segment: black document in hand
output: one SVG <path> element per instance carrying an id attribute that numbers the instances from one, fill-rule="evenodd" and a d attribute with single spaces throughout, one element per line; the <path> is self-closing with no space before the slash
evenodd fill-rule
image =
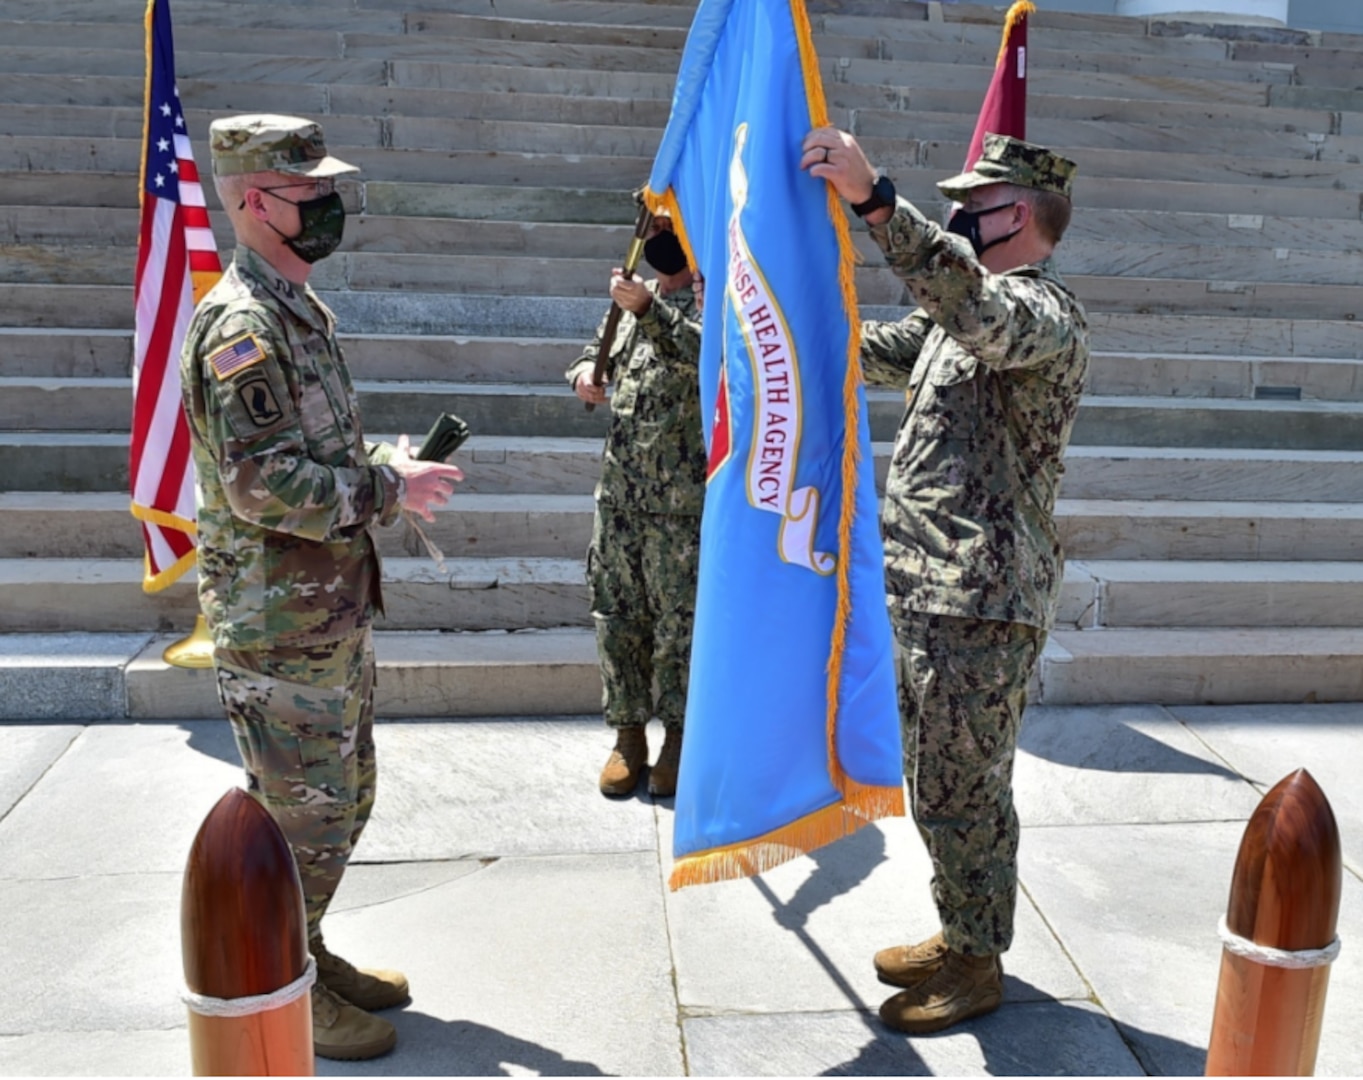
<path id="1" fill-rule="evenodd" d="M 433 425 L 414 456 L 416 460 L 445 462 L 469 437 L 470 431 L 466 422 L 453 414 L 443 412 Z"/>

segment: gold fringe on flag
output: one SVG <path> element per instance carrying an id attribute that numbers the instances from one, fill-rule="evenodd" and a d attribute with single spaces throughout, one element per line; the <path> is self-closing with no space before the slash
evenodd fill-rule
<path id="1" fill-rule="evenodd" d="M 683 857 L 675 862 L 669 880 L 669 890 L 754 876 L 852 834 L 876 819 L 904 814 L 903 788 L 872 787 L 849 781 L 852 790 L 839 802 L 816 811 L 757 838 Z"/>

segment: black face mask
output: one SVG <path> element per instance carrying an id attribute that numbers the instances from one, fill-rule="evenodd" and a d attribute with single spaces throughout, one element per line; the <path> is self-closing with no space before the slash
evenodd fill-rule
<path id="1" fill-rule="evenodd" d="M 345 212 L 340 194 L 334 191 L 326 195 L 297 203 L 300 221 L 300 231 L 295 237 L 288 237 L 272 224 L 267 222 L 285 241 L 287 246 L 294 254 L 307 263 L 312 264 L 332 254 L 341 242 L 344 230 Z"/>
<path id="2" fill-rule="evenodd" d="M 948 232 L 964 237 L 969 241 L 977 257 L 993 246 L 1007 241 L 1021 231 L 1020 229 L 995 239 L 987 244 L 982 242 L 980 230 L 980 218 L 1011 207 L 1016 203 L 1008 203 L 978 211 L 969 211 L 959 207 L 952 215 L 946 227 Z"/>
<path id="3" fill-rule="evenodd" d="M 675 234 L 670 231 L 661 231 L 644 243 L 644 256 L 649 265 L 661 274 L 672 275 L 679 273 L 689 265 L 684 250 Z"/>

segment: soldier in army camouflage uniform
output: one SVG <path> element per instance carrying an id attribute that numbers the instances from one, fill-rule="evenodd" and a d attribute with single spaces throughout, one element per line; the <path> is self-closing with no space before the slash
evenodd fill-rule
<path id="1" fill-rule="evenodd" d="M 611 397 L 591 381 L 604 327 L 565 375 L 583 401 L 610 405 L 612 414 L 596 496 L 596 513 L 587 564 L 603 684 L 603 713 L 618 740 L 598 781 L 603 795 L 622 796 L 632 794 L 648 755 L 644 726 L 655 713 L 653 685 L 656 676 L 659 692 L 655 711 L 665 728 L 665 741 L 649 776 L 649 792 L 661 797 L 675 794 L 684 718 L 696 587 L 706 462 L 698 393 L 699 314 L 693 276 L 668 218 L 656 216 L 643 255 L 658 274 L 657 281 L 624 280 L 616 270 L 610 293 L 623 312 L 604 375 L 615 387 Z"/>
<path id="2" fill-rule="evenodd" d="M 349 1059 L 371 1058 L 396 1044 L 393 1026 L 368 1012 L 407 1000 L 407 980 L 397 972 L 358 970 L 324 948 L 319 924 L 374 804 L 376 770 L 372 732 L 375 665 L 370 626 L 381 605 L 379 559 L 371 529 L 394 522 L 404 509 L 430 520 L 462 474 L 450 466 L 411 460 L 405 435 L 396 446 L 364 442 L 356 394 L 335 336 L 335 318 L 306 283 L 313 265 L 340 242 L 345 213 L 332 178 L 358 170 L 328 155 L 318 125 L 290 116 L 256 115 L 215 120 L 210 135 L 215 184 L 238 241 L 231 266 L 195 310 L 181 354 L 182 386 L 197 476 L 199 596 L 214 642 L 218 689 L 247 771 L 249 789 L 268 807 L 292 846 L 303 888 L 310 945 L 319 973 L 312 997 L 315 1049 L 320 1056 Z"/>
<path id="3" fill-rule="evenodd" d="M 1051 256 L 1068 223 L 1074 163 L 1043 148 L 1008 137 L 989 135 L 972 170 L 937 185 L 959 206 L 945 230 L 927 219 L 874 171 L 853 137 L 826 127 L 807 135 L 801 166 L 828 180 L 866 221 L 890 266 L 922 305 L 901 322 L 863 326 L 863 361 L 869 381 L 907 386 L 908 404 L 893 450 L 882 517 L 888 598 L 896 636 L 905 764 L 915 819 L 934 863 L 933 892 L 943 929 L 925 942 L 882 950 L 874 959 L 881 981 L 906 988 L 883 1003 L 879 1015 L 892 1028 L 915 1033 L 935 1031 L 996 1008 L 1002 997 L 1001 955 L 1012 943 L 1019 827 L 1012 799 L 1012 765 L 1029 682 L 1053 620 L 1064 567 L 1053 512 L 1066 448 L 1084 384 L 1090 350 L 1084 309 L 1056 271 Z"/>

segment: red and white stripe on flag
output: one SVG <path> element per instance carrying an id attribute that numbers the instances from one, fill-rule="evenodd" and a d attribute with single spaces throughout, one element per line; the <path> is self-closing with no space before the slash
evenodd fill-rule
<path id="1" fill-rule="evenodd" d="M 179 371 L 180 352 L 195 303 L 221 275 L 221 267 L 176 87 L 169 0 L 149 0 L 146 17 L 147 67 L 139 246 L 135 280 L 135 331 L 132 432 L 130 446 L 131 513 L 141 522 L 145 549 L 144 591 L 155 592 L 173 583 L 193 564 L 195 553 L 195 484 L 188 426 L 183 411 Z"/>

